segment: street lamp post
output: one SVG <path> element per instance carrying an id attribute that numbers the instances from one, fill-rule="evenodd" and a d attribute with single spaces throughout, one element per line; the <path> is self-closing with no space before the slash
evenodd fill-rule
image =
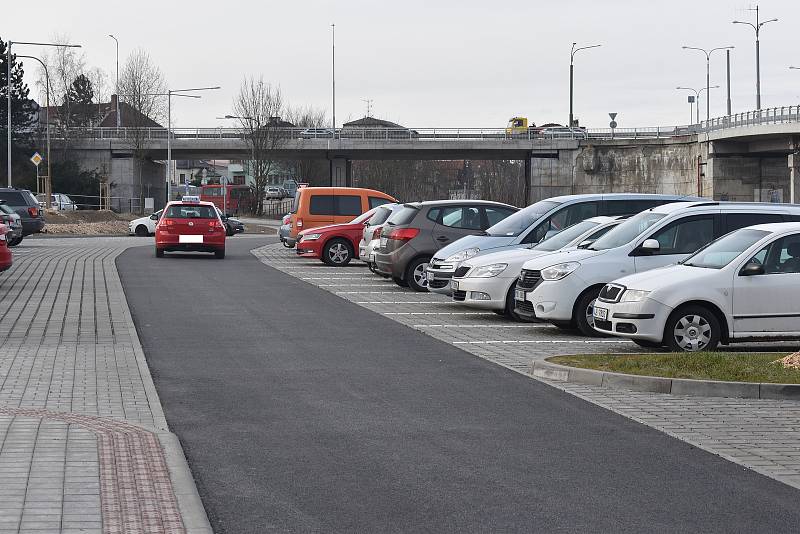
<path id="1" fill-rule="evenodd" d="M 757 4 L 755 8 L 751 8 L 756 14 L 756 20 L 755 24 L 750 22 L 736 20 L 731 22 L 734 24 L 746 24 L 754 29 L 756 38 L 755 43 L 756 67 L 756 92 L 757 110 L 761 110 L 761 98 L 760 75 L 760 42 L 759 38 L 760 34 L 760 29 L 767 23 L 778 21 L 777 18 L 770 19 L 765 21 L 759 21 L 759 8 Z"/>
<path id="2" fill-rule="evenodd" d="M 21 45 L 44 46 L 80 48 L 82 45 L 64 44 L 48 43 L 13 41 L 9 40 L 7 43 L 7 174 L 7 181 L 8 187 L 12 187 L 12 180 L 11 176 L 12 168 L 12 126 L 11 85 L 12 81 L 11 74 L 11 63 L 12 57 L 11 50 L 13 44 Z"/>
<path id="3" fill-rule="evenodd" d="M 118 129 L 121 125 L 120 111 L 119 100 L 119 41 L 114 35 L 110 34 L 108 36 L 114 40 L 116 44 L 116 78 L 115 91 L 117 95 L 116 108 L 116 125 Z"/>
<path id="4" fill-rule="evenodd" d="M 702 88 L 698 90 L 694 88 L 688 87 L 684 87 L 680 86 L 675 88 L 678 90 L 687 90 L 695 92 L 696 102 L 697 117 L 696 120 L 699 125 L 700 120 L 699 116 L 700 96 L 703 91 L 707 91 L 715 88 L 719 88 L 719 84 L 708 88 Z M 708 100 L 708 94 L 707 97 Z"/>
<path id="5" fill-rule="evenodd" d="M 334 138 L 336 133 L 336 107 L 335 84 L 335 24 L 331 24 L 332 32 L 332 118 Z"/>
<path id="6" fill-rule="evenodd" d="M 569 97 L 570 101 L 569 106 L 569 120 L 568 127 L 573 128 L 573 91 L 574 69 L 573 65 L 574 63 L 574 56 L 578 51 L 603 46 L 599 44 L 575 48 L 577 43 L 573 42 L 572 45 L 570 61 L 570 78 Z"/>
<path id="7" fill-rule="evenodd" d="M 710 84 L 710 57 L 713 52 L 720 50 L 727 50 L 734 49 L 734 46 L 729 46 L 713 48 L 709 50 L 697 47 L 683 46 L 682 48 L 686 50 L 695 50 L 703 52 L 706 57 L 706 90 L 709 91 L 711 87 Z M 707 123 L 710 119 L 710 94 L 708 94 L 706 103 L 707 113 Z"/>
<path id="8" fill-rule="evenodd" d="M 46 84 L 46 148 L 47 170 L 47 181 L 45 187 L 46 204 L 47 208 L 51 207 L 52 180 L 51 175 L 50 139 L 50 130 L 49 111 L 50 103 L 49 96 L 50 92 L 49 73 L 46 64 L 40 59 L 38 57 L 25 55 L 18 55 L 17 58 L 28 58 L 38 61 L 42 66 L 45 72 Z M 37 189 L 39 185 L 37 180 Z"/>

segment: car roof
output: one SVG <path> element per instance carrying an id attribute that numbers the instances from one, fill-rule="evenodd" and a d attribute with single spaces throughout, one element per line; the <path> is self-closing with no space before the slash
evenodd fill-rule
<path id="1" fill-rule="evenodd" d="M 585 219 L 585 221 L 593 222 L 599 224 L 604 224 L 617 221 L 624 219 L 628 217 L 627 215 L 618 215 L 616 216 L 596 216 Z"/>
<path id="2" fill-rule="evenodd" d="M 485 205 L 490 205 L 506 207 L 516 209 L 520 209 L 511 205 L 499 202 L 483 200 L 462 200 L 446 199 L 444 200 L 409 202 L 403 205 L 418 208 L 434 206 L 461 205 L 474 205 L 478 206 Z"/>
<path id="3" fill-rule="evenodd" d="M 205 201 L 194 202 L 182 201 L 170 201 L 167 205 L 167 207 L 174 205 L 183 205 L 196 206 L 200 205 L 207 206 L 212 206 L 217 207 L 213 202 Z"/>
<path id="4" fill-rule="evenodd" d="M 674 199 L 674 201 L 680 201 L 685 199 L 687 201 L 710 201 L 701 197 L 685 195 L 674 195 L 650 193 L 593 193 L 589 194 L 585 194 L 565 195 L 542 199 L 543 200 L 562 203 L 567 202 L 599 200 L 616 200 L 629 199 L 633 200 L 640 199 L 644 200 L 655 199 Z"/>
<path id="5" fill-rule="evenodd" d="M 773 203 L 739 202 L 717 201 L 703 201 L 699 202 L 677 202 L 665 204 L 646 210 L 656 213 L 670 214 L 680 211 L 692 211 L 705 208 L 716 208 L 725 211 L 735 211 L 739 210 L 748 211 L 752 211 L 755 207 L 760 211 L 784 213 L 788 211 L 800 213 L 800 205 Z"/>
<path id="6" fill-rule="evenodd" d="M 767 223 L 750 226 L 748 229 L 754 229 L 763 231 L 767 231 L 771 233 L 778 233 L 800 231 L 800 222 L 781 222 L 779 223 Z"/>

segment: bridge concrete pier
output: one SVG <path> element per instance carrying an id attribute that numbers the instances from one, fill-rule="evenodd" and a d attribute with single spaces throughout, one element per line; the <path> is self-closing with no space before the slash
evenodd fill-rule
<path id="1" fill-rule="evenodd" d="M 335 187 L 348 187 L 352 186 L 352 163 L 350 159 L 346 157 L 337 156 L 333 157 L 329 157 L 330 171 L 330 186 Z"/>

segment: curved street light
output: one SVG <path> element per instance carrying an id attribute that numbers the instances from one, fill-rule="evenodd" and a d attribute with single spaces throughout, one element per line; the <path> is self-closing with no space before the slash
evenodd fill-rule
<path id="1" fill-rule="evenodd" d="M 760 76 L 760 44 L 759 37 L 761 28 L 767 23 L 779 21 L 775 18 L 759 22 L 759 8 L 757 4 L 756 7 L 751 9 L 756 12 L 756 23 L 735 20 L 731 22 L 734 24 L 741 24 L 750 26 L 754 30 L 756 39 L 755 42 L 756 66 L 756 87 L 757 109 L 761 110 L 761 99 Z"/>
<path id="2" fill-rule="evenodd" d="M 678 90 L 685 90 L 694 91 L 697 103 L 696 114 L 697 116 L 696 121 L 699 125 L 700 120 L 699 117 L 699 103 L 700 95 L 703 91 L 707 91 L 711 89 L 717 88 L 721 87 L 719 85 L 715 85 L 707 88 L 705 87 L 698 90 L 694 88 L 679 86 L 675 88 Z M 691 115 L 690 117 L 690 123 L 691 121 Z"/>
<path id="3" fill-rule="evenodd" d="M 568 127 L 573 128 L 573 90 L 574 68 L 573 66 L 575 54 L 579 51 L 602 46 L 601 44 L 590 45 L 576 48 L 577 43 L 573 42 L 572 44 L 570 60 L 570 77 L 569 100 L 570 100 L 569 107 L 569 118 Z"/>
<path id="4" fill-rule="evenodd" d="M 710 57 L 712 53 L 716 51 L 734 49 L 734 46 L 730 46 L 718 47 L 710 49 L 705 49 L 697 47 L 683 46 L 683 50 L 694 50 L 703 52 L 706 57 L 706 90 L 710 91 Z M 707 97 L 707 121 L 710 121 L 710 98 Z"/>

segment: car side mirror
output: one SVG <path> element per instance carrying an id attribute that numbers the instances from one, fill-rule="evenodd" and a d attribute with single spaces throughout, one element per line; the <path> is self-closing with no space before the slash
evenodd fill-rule
<path id="1" fill-rule="evenodd" d="M 156 221 L 158 220 L 158 216 L 154 213 L 149 216 L 150 219 Z"/>
<path id="2" fill-rule="evenodd" d="M 639 248 L 643 253 L 652 253 L 656 252 L 660 250 L 660 244 L 658 240 L 654 239 L 646 239 Z"/>
<path id="3" fill-rule="evenodd" d="M 750 262 L 743 267 L 740 272 L 740 276 L 752 276 L 763 275 L 765 272 L 763 265 L 755 262 Z"/>
<path id="4" fill-rule="evenodd" d="M 579 244 L 577 248 L 582 249 L 586 249 L 590 246 L 595 242 L 595 239 L 588 239 L 583 241 Z"/>

